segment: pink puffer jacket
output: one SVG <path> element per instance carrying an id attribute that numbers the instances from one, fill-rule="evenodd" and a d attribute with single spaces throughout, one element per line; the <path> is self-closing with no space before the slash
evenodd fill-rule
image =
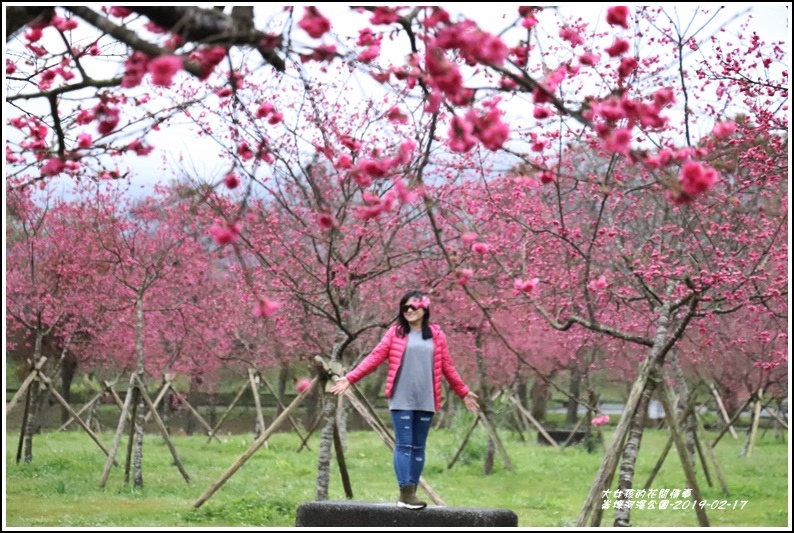
<path id="1" fill-rule="evenodd" d="M 386 398 L 391 398 L 394 383 L 407 345 L 408 337 L 398 337 L 396 326 L 392 326 L 373 350 L 358 366 L 345 375 L 350 384 L 354 384 L 372 372 L 383 362 L 388 358 L 388 372 L 385 387 Z M 430 324 L 433 335 L 434 350 L 433 357 L 433 378 L 435 409 L 439 411 L 441 403 L 441 375 L 445 377 L 452 389 L 462 399 L 471 391 L 464 383 L 453 365 L 449 351 L 445 334 L 437 324 Z"/>

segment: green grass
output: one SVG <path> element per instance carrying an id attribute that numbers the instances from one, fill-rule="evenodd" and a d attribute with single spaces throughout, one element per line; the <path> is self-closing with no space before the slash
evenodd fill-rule
<path id="1" fill-rule="evenodd" d="M 106 457 L 84 432 L 43 433 L 35 436 L 33 463 L 15 463 L 18 431 L 6 435 L 6 527 L 294 527 L 296 509 L 301 503 L 314 500 L 319 436 L 310 439 L 311 450 L 296 451 L 300 441 L 295 433 L 277 433 L 198 509 L 192 506 L 252 445 L 252 435 L 228 435 L 207 445 L 205 436 L 173 437 L 174 444 L 191 480 L 190 485 L 181 477 L 161 436 L 147 433 L 144 444 L 144 488 L 138 489 L 124 483 L 123 465 L 127 439 L 123 439 L 118 459 L 122 466 L 112 469 L 106 489 L 99 488 Z M 534 431 L 530 442 L 522 442 L 516 433 L 500 432 L 515 470 L 510 472 L 497 454 L 492 475 L 482 474 L 487 435 L 479 425 L 456 464 L 449 471 L 446 466 L 456 452 L 471 419 L 465 413 L 450 430 L 434 429 L 430 434 L 424 478 L 448 506 L 508 508 L 517 514 L 520 527 L 564 527 L 573 526 L 603 458 L 603 447 L 591 454 L 578 447 L 557 450 L 536 444 Z M 751 458 L 738 457 L 744 436 L 737 440 L 725 435 L 715 450 L 730 493 L 723 495 L 710 464 L 714 487 L 709 487 L 699 467 L 698 478 L 704 498 L 710 501 L 747 502 L 741 509 L 706 510 L 712 527 L 789 527 L 788 440 L 771 430 L 758 439 Z M 394 502 L 397 492 L 389 450 L 372 431 L 350 432 L 345 456 L 356 501 Z M 698 527 L 695 511 L 675 509 L 633 510 L 631 525 L 645 527 Z M 644 485 L 666 441 L 666 431 L 646 431 L 635 477 L 635 488 Z M 671 453 L 651 487 L 659 489 L 683 489 L 686 485 L 677 455 Z M 345 499 L 340 475 L 334 462 L 328 498 Z M 605 511 L 602 526 L 611 526 L 615 511 Z M 109 449 L 113 439 L 112 431 L 99 436 Z M 716 434 L 710 432 L 703 441 L 712 442 Z M 605 443 L 612 437 L 607 429 Z"/>

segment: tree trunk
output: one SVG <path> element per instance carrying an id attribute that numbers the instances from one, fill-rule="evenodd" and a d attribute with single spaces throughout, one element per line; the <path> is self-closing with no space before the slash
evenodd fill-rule
<path id="1" fill-rule="evenodd" d="M 28 463 L 32 462 L 33 456 L 33 435 L 38 431 L 38 416 L 44 397 L 41 390 L 41 384 L 38 380 L 34 380 L 30 385 L 30 398 L 29 409 L 24 430 L 24 462 Z M 44 332 L 37 331 L 34 343 L 33 362 L 33 369 L 42 356 L 42 351 Z"/>
<path id="2" fill-rule="evenodd" d="M 483 471 L 485 475 L 490 475 L 493 471 L 494 461 L 496 450 L 496 446 L 493 438 L 489 436 L 488 438 L 485 458 L 484 463 Z"/>
<path id="3" fill-rule="evenodd" d="M 319 448 L 316 489 L 316 501 L 327 500 L 330 480 L 330 468 L 332 457 L 332 451 L 335 420 L 338 402 L 336 396 L 325 391 L 325 379 L 314 389 L 318 389 L 322 408 L 322 428 Z M 331 363 L 339 363 L 342 355 L 341 350 L 347 335 L 343 332 L 337 330 L 337 336 L 329 358 Z"/>
<path id="4" fill-rule="evenodd" d="M 673 332 L 669 331 L 674 302 L 668 302 L 657 308 L 656 331 L 649 353 L 640 366 L 638 374 L 633 383 L 622 414 L 595 478 L 575 525 L 583 528 L 596 507 L 600 508 L 601 504 L 597 501 L 603 491 L 611 486 L 618 460 L 629 430 L 629 425 L 651 374 L 659 371 L 664 363 L 666 355 L 685 330 L 695 312 L 699 301 L 696 295 L 689 295 L 688 311 L 679 321 Z M 674 305 L 682 305 L 686 300 L 681 300 Z M 597 521 L 590 526 L 595 528 L 599 525 Z M 667 291 L 673 290 L 671 285 Z"/>
<path id="5" fill-rule="evenodd" d="M 275 416 L 278 416 L 283 411 L 282 404 L 288 403 L 285 401 L 287 386 L 290 376 L 290 365 L 286 362 L 282 362 L 279 367 L 279 371 L 276 391 L 274 391 L 277 396 L 278 401 L 276 403 Z"/>
<path id="6" fill-rule="evenodd" d="M 143 488 L 143 476 L 142 472 L 143 458 L 143 454 L 144 420 L 146 410 L 143 398 L 143 392 L 141 392 L 137 410 L 137 414 L 134 422 L 135 426 L 134 433 L 133 466 L 133 486 L 139 488 Z"/>
<path id="7" fill-rule="evenodd" d="M 567 405 L 566 422 L 567 426 L 574 426 L 578 420 L 578 408 L 581 391 L 581 384 L 582 378 L 581 373 L 578 367 L 576 365 L 571 369 L 569 385 L 569 397 Z"/>
<path id="8" fill-rule="evenodd" d="M 548 406 L 548 402 L 550 398 L 550 385 L 548 381 L 539 376 L 534 381 L 530 391 L 531 401 L 531 415 L 539 422 L 544 422 Z"/>
<path id="9" fill-rule="evenodd" d="M 315 387 L 302 403 L 305 405 L 305 409 L 303 413 L 303 427 L 308 428 L 312 428 L 320 413 L 323 392 L 320 387 Z M 312 371 L 312 380 L 317 372 Z"/>
<path id="10" fill-rule="evenodd" d="M 623 459 L 620 466 L 617 500 L 624 503 L 616 505 L 614 527 L 630 527 L 630 509 L 626 503 L 632 499 L 626 496 L 633 487 L 633 480 L 636 470 L 636 462 L 638 455 L 645 424 L 645 419 L 649 402 L 655 388 L 655 382 L 649 381 L 639 400 L 637 407 L 629 427 L 626 444 L 623 450 Z"/>
<path id="11" fill-rule="evenodd" d="M 134 487 L 143 487 L 142 461 L 143 455 L 142 449 L 143 445 L 143 429 L 145 409 L 141 391 L 137 408 L 137 414 L 135 418 L 132 422 L 135 426 L 134 432 L 133 453 L 133 473 Z M 139 294 L 136 303 L 136 343 L 138 387 L 143 387 L 144 365 L 143 338 L 144 319 L 143 300 L 142 294 Z"/>
<path id="12" fill-rule="evenodd" d="M 320 449 L 318 459 L 318 475 L 316 489 L 316 501 L 327 500 L 330 480 L 330 468 L 332 456 L 333 431 L 335 422 L 336 408 L 337 404 L 336 397 L 328 393 L 322 393 L 323 411 L 323 427 L 321 433 Z"/>
<path id="13" fill-rule="evenodd" d="M 529 412 L 528 395 L 528 380 L 525 376 L 521 376 L 516 386 L 516 396 L 520 404 Z"/>
<path id="14" fill-rule="evenodd" d="M 680 416 L 689 404 L 691 393 L 685 379 L 678 355 L 675 350 L 671 350 L 670 358 L 672 374 L 675 379 L 675 388 L 679 396 L 679 400 L 677 406 L 677 416 Z M 695 455 L 696 451 L 696 419 L 694 413 L 695 406 L 693 406 L 693 412 L 684 420 L 682 429 L 685 436 L 687 454 L 693 469 L 697 467 L 697 463 Z"/>
<path id="15" fill-rule="evenodd" d="M 77 359 L 74 356 L 67 352 L 67 348 L 65 345 L 62 358 L 61 371 L 61 395 L 67 403 L 71 404 L 71 387 L 78 365 Z M 61 406 L 61 424 L 65 424 L 69 420 L 71 416 L 65 406 Z"/>
<path id="16" fill-rule="evenodd" d="M 487 382 L 487 374 L 485 364 L 484 356 L 483 327 L 486 323 L 484 318 L 477 330 L 475 341 L 475 352 L 480 384 L 479 391 L 478 390 L 480 407 L 487 421 L 495 428 L 496 426 L 493 421 L 490 395 L 490 391 Z M 489 434 L 483 470 L 485 475 L 490 475 L 493 471 L 495 452 L 496 454 L 496 444 L 493 439 Z"/>
<path id="17" fill-rule="evenodd" d="M 737 393 L 733 388 L 726 388 L 719 386 L 718 391 L 721 398 L 729 419 L 732 419 L 743 406 L 739 400 Z"/>

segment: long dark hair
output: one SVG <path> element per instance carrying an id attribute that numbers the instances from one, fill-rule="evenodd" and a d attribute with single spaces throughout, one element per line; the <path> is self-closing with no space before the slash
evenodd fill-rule
<path id="1" fill-rule="evenodd" d="M 412 298 L 420 299 L 426 296 L 425 294 L 418 290 L 410 290 L 402 297 L 399 303 L 399 307 L 397 319 L 397 332 L 398 336 L 403 337 L 407 335 L 410 330 L 410 326 L 403 313 L 402 309 L 406 302 Z M 429 306 L 424 309 L 424 314 L 421 325 L 422 329 L 422 338 L 426 340 L 433 337 L 432 331 L 429 326 L 430 310 Z"/>

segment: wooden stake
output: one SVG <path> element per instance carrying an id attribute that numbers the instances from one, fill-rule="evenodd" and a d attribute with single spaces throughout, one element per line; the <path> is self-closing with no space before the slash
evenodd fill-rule
<path id="1" fill-rule="evenodd" d="M 749 458 L 752 454 L 753 449 L 757 433 L 760 417 L 763 389 L 759 388 L 756 398 L 754 408 L 754 412 L 750 435 L 749 442 L 745 456 Z"/>
<path id="2" fill-rule="evenodd" d="M 188 474 L 184 468 L 172 443 L 169 437 L 167 429 L 157 411 L 155 406 L 149 397 L 139 376 L 135 376 L 139 384 L 140 393 L 143 397 L 144 401 L 150 410 L 159 429 L 173 458 L 175 464 L 185 480 L 189 485 L 191 481 Z"/>
<path id="3" fill-rule="evenodd" d="M 511 395 L 509 399 L 515 404 L 521 414 L 529 420 L 538 430 L 541 434 L 550 444 L 553 448 L 559 449 L 559 446 L 555 440 L 548 434 L 540 423 L 522 406 L 520 402 L 515 396 Z"/>
<path id="4" fill-rule="evenodd" d="M 249 368 L 249 378 L 256 410 L 257 423 L 259 430 L 259 435 L 265 432 L 266 428 L 259 395 L 256 372 L 251 368 Z"/>
<path id="5" fill-rule="evenodd" d="M 729 493 L 725 480 L 720 468 L 715 454 L 710 446 L 705 446 L 705 450 L 714 467 L 715 472 L 722 489 L 724 495 L 727 497 Z M 699 414 L 695 413 L 699 432 L 702 433 L 704 432 L 702 421 Z"/>
<path id="6" fill-rule="evenodd" d="M 48 359 L 45 357 L 41 357 L 20 386 L 20 387 L 6 406 L 6 412 L 8 413 L 12 410 L 19 399 L 27 390 L 32 381 L 35 379 L 37 373 Z"/>
<path id="7" fill-rule="evenodd" d="M 353 499 L 353 495 L 351 483 L 344 456 L 344 452 L 339 430 L 339 423 L 340 413 L 342 406 L 342 399 L 341 395 L 338 399 L 337 411 L 333 427 L 333 442 L 336 454 L 337 461 L 345 493 L 347 499 Z"/>
<path id="8" fill-rule="evenodd" d="M 508 471 L 512 472 L 514 471 L 514 467 L 495 429 L 487 419 L 484 412 L 478 410 L 478 417 L 482 422 L 490 436 L 494 441 L 498 451 Z"/>
<path id="9" fill-rule="evenodd" d="M 300 452 L 305 447 L 308 449 L 310 449 L 307 443 L 309 439 L 316 430 L 323 418 L 322 412 L 315 419 L 312 423 L 307 434 L 303 439 L 297 451 Z"/>
<path id="10" fill-rule="evenodd" d="M 245 383 L 240 389 L 236 396 L 225 412 L 215 426 L 215 427 L 210 430 L 209 435 L 207 442 L 208 443 L 212 441 L 213 437 L 217 435 L 217 432 L 236 404 L 240 399 L 245 391 L 249 388 L 249 383 Z"/>
<path id="11" fill-rule="evenodd" d="M 476 416 L 464 436 L 461 443 L 453 457 L 448 464 L 446 469 L 451 469 L 457 461 L 470 437 L 471 437 L 475 428 L 480 421 L 480 417 Z"/>
<path id="12" fill-rule="evenodd" d="M 98 393 L 87 402 L 80 410 L 75 412 L 78 417 L 100 399 L 103 395 L 104 391 Z M 75 416 L 71 416 L 65 423 L 59 427 L 57 431 L 64 431 L 70 424 L 76 420 Z"/>
<path id="13" fill-rule="evenodd" d="M 186 406 L 191 413 L 207 431 L 211 438 L 215 437 L 214 438 L 220 442 L 217 436 L 212 435 L 212 429 L 206 421 L 189 402 L 185 399 L 179 399 Z"/>
<path id="14" fill-rule="evenodd" d="M 68 403 L 58 392 L 49 378 L 39 371 L 39 378 L 49 389 L 58 402 L 72 415 L 72 419 L 77 421 L 88 434 L 91 438 L 107 456 L 109 456 L 109 452 L 96 435 L 71 407 Z"/>
<path id="15" fill-rule="evenodd" d="M 287 408 L 278 416 L 269 429 L 262 433 L 245 453 L 222 475 L 220 479 L 211 485 L 199 498 L 193 505 L 194 508 L 198 508 L 205 502 L 236 472 L 253 454 L 257 449 L 263 445 L 274 429 L 280 423 L 295 409 L 316 386 L 320 377 L 314 377 L 309 386 L 303 393 L 299 394 Z"/>
<path id="16" fill-rule="evenodd" d="M 159 407 L 160 403 L 165 395 L 169 390 L 173 390 L 171 384 L 173 379 L 173 375 L 167 374 L 163 376 L 163 383 L 153 403 L 155 411 Z M 144 418 L 144 423 L 147 423 L 153 415 L 151 410 L 147 412 Z"/>
<path id="17" fill-rule="evenodd" d="M 673 403 L 674 394 L 672 390 L 669 386 L 664 386 L 659 395 L 665 411 L 665 418 L 669 427 L 673 441 L 676 446 L 682 467 L 684 471 L 688 487 L 691 489 L 693 501 L 699 502 L 703 500 L 692 465 L 690 460 L 685 441 L 676 418 Z M 700 527 L 710 527 L 709 521 L 704 509 L 698 505 L 694 505 Z M 663 379 L 658 370 L 654 372 L 653 379 L 657 380 L 662 385 Z"/>
<path id="18" fill-rule="evenodd" d="M 16 463 L 18 464 L 22 458 L 25 435 L 25 431 L 28 421 L 32 394 L 32 390 L 29 385 L 26 387 L 27 391 L 22 420 L 22 424 L 20 430 L 20 435 L 16 457 Z"/>
<path id="19" fill-rule="evenodd" d="M 275 389 L 272 387 L 264 376 L 260 374 L 260 377 L 264 383 L 276 400 L 277 403 L 281 410 L 285 410 L 285 407 L 281 400 L 276 393 Z M 289 416 L 287 420 L 295 431 L 300 439 L 303 439 L 298 425 L 292 416 Z"/>
<path id="20" fill-rule="evenodd" d="M 108 456 L 99 485 L 101 489 L 105 487 L 108 479 L 111 467 L 115 464 L 115 456 L 120 445 L 122 435 L 124 431 L 128 414 L 128 409 L 132 399 L 132 390 L 134 387 L 134 376 L 130 378 L 130 382 L 125 400 L 122 406 L 119 422 L 115 436 L 113 445 Z M 115 394 L 115 391 L 111 388 L 112 393 Z M 115 399 L 118 399 L 117 394 Z"/>
<path id="21" fill-rule="evenodd" d="M 127 449 L 125 465 L 124 480 L 125 485 L 129 484 L 129 478 L 131 470 L 134 442 L 135 428 L 137 421 L 137 413 L 138 405 L 140 402 L 140 391 L 135 381 L 136 374 L 133 372 L 132 377 L 133 386 L 132 391 L 133 399 L 130 414 L 131 421 L 129 429 L 129 435 L 127 445 Z"/>
<path id="22" fill-rule="evenodd" d="M 727 411 L 721 398 L 713 383 L 709 383 L 709 387 L 713 395 L 718 406 L 719 411 L 721 414 L 731 434 L 734 439 L 738 439 L 738 436 L 735 430 L 732 426 L 732 422 L 729 417 Z"/>
<path id="23" fill-rule="evenodd" d="M 741 414 L 753 398 L 748 398 L 742 406 L 728 423 L 721 431 L 715 439 L 715 441 L 711 444 L 711 448 L 717 447 L 716 446 L 723 435 L 727 432 L 729 428 L 732 428 L 733 423 L 739 418 Z"/>

